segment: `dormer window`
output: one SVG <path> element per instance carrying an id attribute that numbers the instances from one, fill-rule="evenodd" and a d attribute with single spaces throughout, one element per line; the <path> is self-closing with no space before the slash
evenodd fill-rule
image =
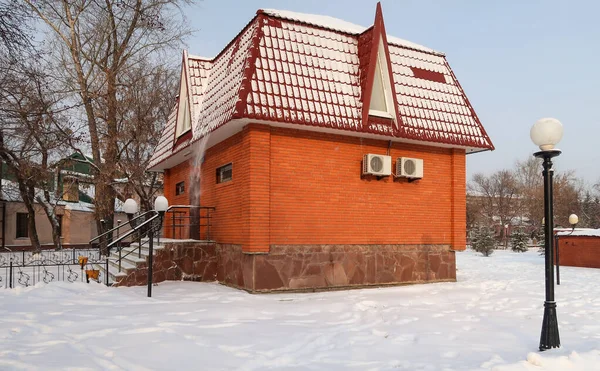
<path id="1" fill-rule="evenodd" d="M 393 119 L 396 117 L 392 94 L 390 77 L 387 60 L 384 50 L 383 42 L 380 41 L 378 50 L 374 76 L 369 107 L 369 115 Z"/>
<path id="2" fill-rule="evenodd" d="M 184 74 L 182 75 L 179 99 L 178 116 L 176 130 L 176 138 L 188 132 L 191 128 L 190 110 L 187 90 L 187 81 Z"/>

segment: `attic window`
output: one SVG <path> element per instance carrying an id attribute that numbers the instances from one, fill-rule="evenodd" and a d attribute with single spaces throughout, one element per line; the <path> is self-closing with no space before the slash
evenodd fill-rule
<path id="1" fill-rule="evenodd" d="M 411 69 L 414 75 L 414 77 L 421 79 L 442 83 L 446 83 L 445 75 L 443 73 L 432 71 L 427 70 L 415 67 L 411 67 Z"/>
<path id="2" fill-rule="evenodd" d="M 392 94 L 391 84 L 387 64 L 387 59 L 384 53 L 384 49 L 383 42 L 380 41 L 379 49 L 377 54 L 377 58 L 369 107 L 369 114 L 375 116 L 393 119 L 395 116 L 395 112 Z"/>
<path id="3" fill-rule="evenodd" d="M 187 84 L 187 79 L 185 78 L 185 74 L 183 74 L 181 79 L 181 83 L 177 122 L 176 131 L 176 138 L 180 137 L 180 136 L 189 131 L 191 127 L 190 112 L 190 108 L 188 103 Z"/>

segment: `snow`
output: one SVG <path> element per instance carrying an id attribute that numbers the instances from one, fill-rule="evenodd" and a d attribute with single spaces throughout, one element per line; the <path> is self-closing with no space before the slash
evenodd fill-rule
<path id="1" fill-rule="evenodd" d="M 600 237 L 600 229 L 575 228 L 573 231 L 571 228 L 564 228 L 566 229 L 562 229 L 556 234 L 559 236 L 583 236 L 596 237 Z"/>
<path id="2" fill-rule="evenodd" d="M 368 28 L 329 16 L 309 14 L 295 12 L 283 10 L 269 9 L 264 9 L 261 11 L 268 15 L 276 17 L 304 23 L 350 34 L 357 35 L 365 31 Z M 442 53 L 418 44 L 399 38 L 393 36 L 387 35 L 387 40 L 389 44 L 408 47 L 422 51 L 439 55 L 443 55 Z"/>
<path id="3" fill-rule="evenodd" d="M 600 370 L 600 340 L 598 320 L 600 313 L 600 270 L 568 267 L 561 268 L 562 284 L 556 288 L 562 348 L 541 353 L 537 352 L 543 309 L 544 260 L 535 252 L 520 254 L 497 250 L 489 259 L 470 252 L 457 253 L 458 282 L 303 294 L 254 295 L 214 283 L 166 282 L 153 288 L 154 298 L 146 298 L 146 287 L 108 288 L 98 284 L 64 283 L 39 284 L 33 287 L 0 290 L 0 370 L 30 369 L 59 370 L 72 368 L 91 370 L 125 369 L 129 370 L 222 369 L 255 370 L 269 369 L 378 370 L 400 369 L 411 370 Z"/>

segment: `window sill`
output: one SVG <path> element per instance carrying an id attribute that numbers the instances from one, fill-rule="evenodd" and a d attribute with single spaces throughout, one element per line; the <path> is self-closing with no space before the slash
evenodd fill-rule
<path id="1" fill-rule="evenodd" d="M 393 115 L 388 112 L 375 110 L 369 110 L 369 115 L 375 116 L 383 118 L 393 119 L 394 118 Z"/>

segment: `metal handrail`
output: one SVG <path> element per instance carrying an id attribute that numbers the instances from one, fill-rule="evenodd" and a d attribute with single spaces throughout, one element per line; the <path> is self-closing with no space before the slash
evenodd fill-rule
<path id="1" fill-rule="evenodd" d="M 118 238 L 107 245 L 107 249 L 109 252 L 111 248 L 118 243 L 119 243 L 124 239 L 136 232 L 143 227 L 149 224 L 153 221 L 160 216 L 160 214 L 154 210 L 152 210 L 155 214 L 154 216 L 142 223 L 136 226 L 132 229 L 128 231 L 124 234 Z"/>
<path id="2" fill-rule="evenodd" d="M 89 241 L 90 246 L 94 241 L 95 241 L 99 239 L 104 236 L 116 231 L 122 227 L 127 224 L 124 223 L 115 227 L 110 230 L 103 233 L 102 234 L 95 237 Z M 141 214 L 130 220 L 129 219 L 129 223 L 133 222 L 138 219 L 150 213 L 155 212 L 154 210 L 150 210 Z"/>
<path id="3" fill-rule="evenodd" d="M 119 264 L 119 272 L 121 272 L 121 263 L 123 259 L 136 252 L 136 250 L 138 251 L 138 253 L 141 251 L 142 247 L 145 242 L 142 242 L 140 238 L 138 249 L 134 249 L 129 250 L 125 255 L 122 255 L 121 251 L 123 250 L 123 246 L 119 247 L 119 256 L 118 260 Z M 155 220 L 155 217 L 149 220 L 150 221 Z M 156 228 L 152 226 L 151 225 L 150 229 Z M 160 226 L 159 224 L 158 229 L 160 229 L 161 225 Z"/>
<path id="4" fill-rule="evenodd" d="M 177 208 L 196 208 L 207 209 L 216 210 L 216 207 L 204 206 L 186 205 L 173 205 L 169 206 L 166 212 L 168 212 L 172 209 Z"/>

